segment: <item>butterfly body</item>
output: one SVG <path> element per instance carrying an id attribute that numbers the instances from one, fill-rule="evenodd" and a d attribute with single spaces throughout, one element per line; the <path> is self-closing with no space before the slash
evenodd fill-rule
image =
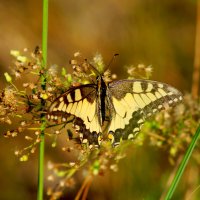
<path id="1" fill-rule="evenodd" d="M 166 84 L 154 81 L 139 79 L 130 80 L 128 79 L 110 82 L 105 82 L 102 75 L 98 75 L 95 84 L 88 84 L 70 88 L 70 89 L 56 99 L 50 106 L 48 116 L 51 119 L 57 119 L 57 116 L 66 114 L 74 116 L 74 124 L 80 135 L 80 139 L 82 143 L 86 143 L 98 145 L 100 144 L 102 139 L 110 139 L 113 145 L 117 145 L 121 140 L 132 139 L 140 130 L 142 125 L 147 118 L 161 110 L 169 106 L 173 106 L 182 100 L 182 96 L 180 92 L 174 88 Z"/>
<path id="2" fill-rule="evenodd" d="M 98 120 L 99 120 L 99 124 L 102 126 L 105 120 L 106 116 L 106 102 L 105 104 L 106 98 L 107 86 L 102 77 L 100 76 L 98 76 L 97 79 L 97 99 L 98 97 L 97 102 L 97 113 L 99 113 Z"/>

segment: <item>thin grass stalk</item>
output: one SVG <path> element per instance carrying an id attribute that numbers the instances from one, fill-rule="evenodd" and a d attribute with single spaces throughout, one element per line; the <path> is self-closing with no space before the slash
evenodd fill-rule
<path id="1" fill-rule="evenodd" d="M 40 76 L 41 86 L 43 90 L 46 90 L 46 73 L 47 55 L 47 47 L 48 27 L 48 0 L 43 0 L 43 16 L 42 35 L 42 57 L 43 55 L 41 70 Z M 41 128 L 40 126 L 41 133 L 40 138 L 39 153 L 38 172 L 38 189 L 37 200 L 43 200 L 44 180 L 44 156 L 45 140 L 45 136 L 44 138 L 45 133 L 46 123 L 46 119 L 44 114 L 41 114 Z M 45 100 L 42 100 L 41 105 L 42 109 L 45 105 Z"/>
<path id="2" fill-rule="evenodd" d="M 75 200 L 80 200 L 81 198 L 82 195 L 82 200 L 86 200 L 89 189 L 92 182 L 93 177 L 90 175 L 86 177 L 82 185 L 75 198 Z"/>
<path id="3" fill-rule="evenodd" d="M 183 158 L 183 155 L 180 155 L 179 158 L 178 158 L 176 163 L 175 164 L 174 168 L 169 177 L 164 191 L 163 192 L 159 200 L 164 200 L 166 195 L 168 191 L 168 189 L 170 186 L 177 171 L 179 166 L 180 166 L 180 164 Z"/>
<path id="4" fill-rule="evenodd" d="M 87 185 L 83 193 L 82 200 L 86 200 L 88 195 L 88 192 L 92 183 L 93 178 L 92 175 L 88 181 Z"/>
<path id="5" fill-rule="evenodd" d="M 197 0 L 197 9 L 196 28 L 195 49 L 194 64 L 193 78 L 192 87 L 192 95 L 194 98 L 198 98 L 199 90 L 200 72 L 200 0 Z M 200 134 L 200 124 L 195 134 L 185 155 L 178 169 L 174 178 L 166 195 L 164 199 L 166 200 L 170 200 L 178 184 L 186 166 L 189 159 L 195 146 Z"/>
<path id="6" fill-rule="evenodd" d="M 166 195 L 164 199 L 166 200 L 170 200 L 171 199 L 174 192 L 178 184 L 183 173 L 186 166 L 195 146 L 200 134 L 200 124 L 199 127 L 198 127 L 196 132 L 188 148 L 187 152 L 186 152 L 184 157 L 176 173 L 174 178 Z"/>
<path id="7" fill-rule="evenodd" d="M 200 0 L 197 0 L 197 9 L 196 26 L 196 30 L 195 43 L 195 47 L 194 64 L 193 76 L 192 87 L 192 95 L 194 98 L 198 98 L 199 94 L 199 89 L 200 73 Z"/>

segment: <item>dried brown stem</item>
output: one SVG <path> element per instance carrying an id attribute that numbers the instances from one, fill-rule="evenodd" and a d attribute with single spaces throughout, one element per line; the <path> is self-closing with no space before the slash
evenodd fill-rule
<path id="1" fill-rule="evenodd" d="M 80 200 L 82 195 L 82 200 L 86 200 L 89 189 L 92 182 L 93 176 L 90 175 L 86 177 L 82 185 L 75 198 L 75 200 Z"/>
<path id="2" fill-rule="evenodd" d="M 200 0 L 198 0 L 197 3 L 197 11 L 196 28 L 196 32 L 195 45 L 195 49 L 194 66 L 193 76 L 192 89 L 192 96 L 195 98 L 197 98 L 199 93 L 199 85 L 200 69 Z"/>
<path id="3" fill-rule="evenodd" d="M 90 178 L 87 183 L 87 184 L 83 193 L 82 200 L 86 200 L 88 193 L 90 187 L 92 182 L 92 178 L 90 175 Z"/>

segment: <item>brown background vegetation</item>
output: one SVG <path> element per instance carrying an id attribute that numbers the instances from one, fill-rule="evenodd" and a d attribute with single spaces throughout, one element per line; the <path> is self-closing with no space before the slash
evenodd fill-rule
<path id="1" fill-rule="evenodd" d="M 120 54 L 111 70 L 118 75 L 118 78 L 127 78 L 125 65 L 144 63 L 146 65 L 152 65 L 154 70 L 153 79 L 168 83 L 176 87 L 182 91 L 190 91 L 194 56 L 194 50 L 196 15 L 196 1 L 192 0 L 164 0 L 160 1 L 156 0 L 138 0 L 130 1 L 126 0 L 122 1 L 118 0 L 97 1 L 81 0 L 77 1 L 69 0 L 51 0 L 49 3 L 49 27 L 48 50 L 48 61 L 49 65 L 57 64 L 59 66 L 66 67 L 70 72 L 70 67 L 68 63 L 74 52 L 79 51 L 89 59 L 97 52 L 102 53 L 105 63 L 108 63 L 114 53 Z M 158 199 L 165 188 L 166 181 L 173 167 L 169 163 L 165 152 L 150 146 L 147 143 L 141 147 L 131 149 L 126 159 L 121 161 L 119 172 L 115 173 L 108 173 L 103 177 L 97 178 L 90 191 L 89 196 L 93 199 Z M 1 90 L 5 85 L 3 72 L 10 71 L 9 67 L 13 63 L 9 53 L 11 49 L 15 49 L 22 50 L 26 47 L 31 50 L 41 43 L 42 21 L 42 3 L 38 0 L 35 1 L 25 0 L 18 1 L 14 0 L 0 1 L 0 78 Z M 26 145 L 22 143 L 19 136 L 17 139 L 7 139 L 3 138 L 3 132 L 6 128 L 1 125 L 0 148 L 1 169 L 0 172 L 0 199 L 7 200 L 36 199 L 37 177 L 37 154 L 33 155 L 27 163 L 20 163 L 14 155 L 14 150 Z M 47 147 L 48 154 L 45 161 L 58 159 L 63 157 L 63 153 L 58 149 L 51 149 Z M 177 190 L 183 191 L 187 189 L 187 184 L 183 181 Z M 177 199 L 181 199 L 178 192 Z"/>

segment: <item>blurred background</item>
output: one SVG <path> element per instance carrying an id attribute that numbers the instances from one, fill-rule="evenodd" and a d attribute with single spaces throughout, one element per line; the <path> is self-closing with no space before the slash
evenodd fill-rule
<path id="1" fill-rule="evenodd" d="M 80 51 L 86 58 L 90 59 L 98 52 L 102 54 L 105 63 L 108 63 L 114 53 L 120 53 L 111 70 L 118 75 L 118 78 L 127 78 L 126 66 L 131 64 L 136 66 L 141 63 L 147 65 L 152 65 L 154 71 L 152 79 L 168 83 L 174 86 L 183 92 L 191 90 L 192 77 L 194 58 L 196 18 L 196 9 L 197 5 L 195 0 L 164 0 L 160 1 L 152 0 L 135 0 L 131 1 L 127 0 L 122 1 L 118 0 L 97 1 L 81 0 L 77 1 L 71 0 L 49 0 L 49 7 L 48 63 L 51 65 L 55 64 L 70 70 L 69 61 L 75 52 Z M 168 178 L 174 167 L 168 163 L 168 156 L 165 151 L 149 146 L 148 142 L 144 145 L 130 150 L 126 158 L 122 160 L 119 166 L 119 171 L 116 173 L 108 171 L 105 176 L 96 178 L 90 190 L 88 199 L 159 199 L 165 189 Z M 32 51 L 37 45 L 41 46 L 42 26 L 42 2 L 38 0 L 33 1 L 27 0 L 17 1 L 13 0 L 0 1 L 0 84 L 1 90 L 5 85 L 3 73 L 6 71 L 10 72 L 10 68 L 12 61 L 10 54 L 11 49 L 22 50 L 26 48 Z M 28 162 L 23 163 L 18 161 L 14 153 L 15 150 L 26 145 L 19 137 L 12 139 L 4 139 L 3 134 L 5 127 L 1 126 L 0 145 L 0 152 L 1 166 L 0 175 L 1 179 L 0 184 L 0 199 L 7 200 L 36 199 L 37 185 L 37 153 L 32 156 Z M 46 149 L 47 153 L 46 160 L 58 161 L 65 156 L 59 149 L 53 149 L 47 146 Z M 178 188 L 176 195 L 174 199 L 184 199 L 187 192 L 188 184 L 187 186 L 186 175 Z"/>

